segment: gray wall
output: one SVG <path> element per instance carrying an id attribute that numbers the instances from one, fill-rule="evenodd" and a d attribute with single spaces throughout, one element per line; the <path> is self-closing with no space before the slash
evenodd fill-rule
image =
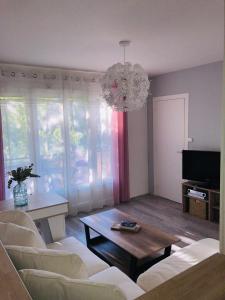
<path id="1" fill-rule="evenodd" d="M 189 144 L 189 149 L 216 150 L 220 150 L 220 127 L 221 113 L 222 91 L 223 65 L 222 61 L 209 64 L 162 75 L 152 78 L 152 97 L 171 95 L 183 93 L 189 93 L 189 137 L 193 137 L 193 142 Z M 149 188 L 152 193 L 153 190 L 153 171 L 152 126 L 152 101 L 150 100 L 148 104 L 148 115 L 149 137 Z"/>
<path id="2" fill-rule="evenodd" d="M 147 112 L 147 108 L 145 105 L 142 109 L 130 112 L 128 112 L 128 138 L 129 160 L 129 169 L 130 191 L 130 197 L 135 197 L 141 195 L 147 194 L 149 191 L 148 166 L 148 133 Z"/>

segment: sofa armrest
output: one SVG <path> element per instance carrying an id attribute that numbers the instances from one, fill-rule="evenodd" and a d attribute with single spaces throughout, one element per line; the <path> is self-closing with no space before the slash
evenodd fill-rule
<path id="1" fill-rule="evenodd" d="M 219 252 L 219 241 L 213 239 L 207 238 L 194 243 L 190 245 L 179 250 L 170 256 L 156 264 L 140 275 L 137 280 L 137 284 L 145 291 L 149 291 L 166 281 L 186 270 L 202 261 L 216 253 Z"/>

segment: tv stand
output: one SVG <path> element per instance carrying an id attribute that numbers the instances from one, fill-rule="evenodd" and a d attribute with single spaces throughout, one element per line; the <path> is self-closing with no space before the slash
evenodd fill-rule
<path id="1" fill-rule="evenodd" d="M 208 186 L 204 184 L 198 183 L 191 181 L 186 181 L 182 183 L 182 196 L 183 212 L 190 213 L 201 218 L 208 220 L 212 222 L 219 222 L 220 195 L 220 190 L 215 188 L 215 189 Z M 188 195 L 188 189 L 194 189 L 198 191 L 202 192 L 206 194 L 206 198 L 204 199 L 200 199 L 200 198 Z"/>
<path id="2" fill-rule="evenodd" d="M 219 190 L 219 185 L 214 183 L 204 182 L 200 183 L 197 183 L 196 186 L 198 188 L 204 188 L 208 190 Z"/>

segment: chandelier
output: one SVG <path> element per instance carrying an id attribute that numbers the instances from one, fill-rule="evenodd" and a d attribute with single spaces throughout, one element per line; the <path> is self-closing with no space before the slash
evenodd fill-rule
<path id="1" fill-rule="evenodd" d="M 106 101 L 113 109 L 113 110 L 122 112 L 131 111 L 139 109 L 145 105 L 147 97 L 150 84 L 148 77 L 143 68 L 138 64 L 133 65 L 130 63 L 125 61 L 125 51 L 126 47 L 130 45 L 130 41 L 120 41 L 119 45 L 123 47 L 124 51 L 124 59 L 123 63 L 118 63 L 108 68 L 101 81 L 103 96 Z"/>

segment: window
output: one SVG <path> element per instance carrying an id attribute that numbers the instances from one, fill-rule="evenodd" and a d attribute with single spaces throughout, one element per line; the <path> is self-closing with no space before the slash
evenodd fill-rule
<path id="1" fill-rule="evenodd" d="M 2 116 L 3 139 L 5 172 L 21 166 L 27 165 L 33 162 L 35 167 L 34 171 L 42 177 L 28 180 L 28 190 L 31 194 L 36 191 L 41 192 L 56 192 L 70 200 L 71 208 L 75 212 L 94 208 L 113 203 L 113 176 L 112 171 L 113 149 L 112 114 L 112 110 L 88 88 L 78 96 L 67 92 L 57 94 L 57 89 L 53 96 L 49 96 L 49 89 L 42 89 L 40 94 L 36 89 L 30 88 L 23 97 L 14 93 L 0 96 L 0 100 Z M 12 190 L 8 190 L 6 181 L 6 198 L 11 197 Z"/>

